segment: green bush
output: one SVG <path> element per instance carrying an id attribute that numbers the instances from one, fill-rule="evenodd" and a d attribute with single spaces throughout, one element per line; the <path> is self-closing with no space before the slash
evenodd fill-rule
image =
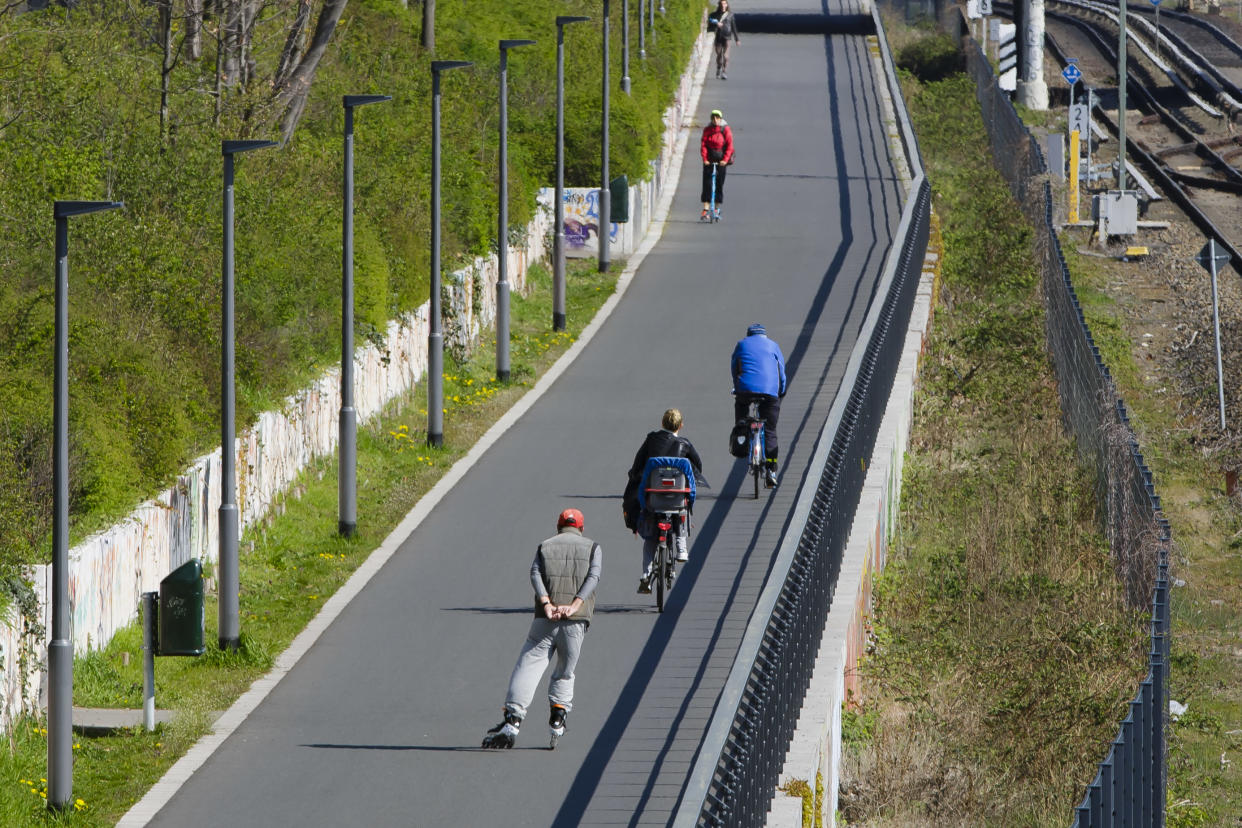
<path id="1" fill-rule="evenodd" d="M 181 59 L 172 75 L 166 133 L 159 126 L 159 53 L 150 36 L 150 6 L 83 0 L 73 8 L 0 15 L 0 35 L 7 59 L 0 69 L 0 317 L 0 577 L 21 564 L 46 560 L 50 519 L 53 328 L 53 200 L 107 198 L 125 201 L 126 209 L 70 222 L 71 515 L 74 538 L 112 523 L 218 442 L 220 396 L 221 140 L 263 135 L 264 89 L 227 90 L 217 104 L 214 94 L 214 41 L 206 37 L 201 60 Z M 584 14 L 596 20 L 566 30 L 566 183 L 583 187 L 598 183 L 601 85 L 598 2 L 564 0 L 551 9 L 541 0 L 439 0 L 435 56 L 420 48 L 420 11 L 389 0 L 363 0 L 348 7 L 321 64 L 298 130 L 287 146 L 237 157 L 234 189 L 238 423 L 245 424 L 339 359 L 342 94 L 378 92 L 394 96 L 391 103 L 358 110 L 355 125 L 355 317 L 359 341 L 384 329 L 389 318 L 425 302 L 429 283 L 430 59 L 464 58 L 476 65 L 444 77 L 442 195 L 445 269 L 495 248 L 499 38 L 531 37 L 538 45 L 510 54 L 510 226 L 523 227 L 533 214 L 537 189 L 553 182 L 555 102 L 555 14 Z M 661 121 L 698 30 L 703 5 L 675 3 L 657 21 L 657 45 L 632 66 L 633 95 L 620 93 L 620 4 L 613 4 L 611 172 L 645 179 L 659 142 Z M 272 64 L 284 39 L 256 38 L 256 58 Z"/>
<path id="2" fill-rule="evenodd" d="M 965 66 L 964 56 L 953 38 L 946 33 L 928 33 L 928 34 L 901 48 L 895 58 L 898 67 L 911 73 L 923 83 L 929 83 L 946 79 L 964 70 Z"/>

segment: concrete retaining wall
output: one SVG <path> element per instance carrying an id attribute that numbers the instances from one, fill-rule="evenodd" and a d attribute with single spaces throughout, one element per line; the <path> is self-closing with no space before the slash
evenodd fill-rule
<path id="1" fill-rule="evenodd" d="M 842 707 L 857 690 L 856 668 L 865 651 L 869 630 L 872 578 L 883 569 L 887 558 L 889 538 L 897 519 L 904 460 L 909 437 L 920 363 L 931 321 L 937 253 L 929 252 L 924 266 L 899 367 L 879 433 L 841 567 L 833 603 L 822 634 L 820 652 L 778 785 L 801 779 L 814 786 L 817 774 L 823 774 L 824 794 L 820 825 L 832 826 L 838 800 L 841 748 Z M 786 811 L 773 808 L 767 824 L 784 828 L 801 828 L 801 810 L 795 822 L 777 818 Z"/>

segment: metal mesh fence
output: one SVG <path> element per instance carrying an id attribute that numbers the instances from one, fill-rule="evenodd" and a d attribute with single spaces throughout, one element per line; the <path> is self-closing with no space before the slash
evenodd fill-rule
<path id="1" fill-rule="evenodd" d="M 1075 828 L 1102 826 L 1163 826 L 1167 775 L 1164 715 L 1167 705 L 1169 638 L 1168 570 L 1171 535 L 1124 405 L 1088 327 L 1060 247 L 1053 218 L 1052 193 L 1041 151 L 997 82 L 991 65 L 974 40 L 967 40 L 967 64 L 974 81 L 996 164 L 1035 230 L 1046 313 L 1046 336 L 1058 383 L 1063 415 L 1085 461 L 1094 469 L 1111 551 L 1131 606 L 1151 609 L 1149 669 L 1109 750 L 1074 815 Z"/>
<path id="2" fill-rule="evenodd" d="M 783 544 L 738 650 L 737 660 L 722 693 L 674 823 L 679 826 L 763 826 L 812 675 L 827 615 L 832 603 L 844 551 L 863 486 L 866 469 L 891 392 L 923 266 L 929 232 L 931 196 L 878 15 L 871 10 L 905 153 L 913 174 L 910 195 L 886 261 L 879 298 L 868 314 L 812 463 L 811 486 L 799 497 L 789 535 L 796 541 Z"/>
<path id="3" fill-rule="evenodd" d="M 744 640 L 738 658 L 754 658 L 744 684 L 737 696 L 736 707 L 696 824 L 702 826 L 763 826 L 814 667 L 824 626 L 833 598 L 843 552 L 864 483 L 866 459 L 870 457 L 893 383 L 926 251 L 930 216 L 930 185 L 922 178 L 915 191 L 908 231 L 897 239 L 901 245 L 894 281 L 874 328 L 835 435 L 800 540 L 755 647 L 749 650 Z M 730 701 L 722 695 L 721 708 Z"/>

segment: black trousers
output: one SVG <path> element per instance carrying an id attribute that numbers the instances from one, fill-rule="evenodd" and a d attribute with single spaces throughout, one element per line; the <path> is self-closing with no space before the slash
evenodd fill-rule
<path id="1" fill-rule="evenodd" d="M 700 202 L 711 203 L 712 175 L 712 163 L 703 164 L 703 176 Z M 723 192 L 727 168 L 724 164 L 716 163 L 716 172 L 715 205 L 719 206 L 723 204 Z"/>
<path id="2" fill-rule="evenodd" d="M 735 421 L 743 421 L 747 418 L 749 405 L 752 400 L 759 403 L 759 416 L 765 420 L 764 437 L 766 458 L 773 467 L 778 456 L 778 449 L 776 429 L 779 417 L 780 399 L 776 396 L 744 392 L 740 392 L 735 395 Z"/>

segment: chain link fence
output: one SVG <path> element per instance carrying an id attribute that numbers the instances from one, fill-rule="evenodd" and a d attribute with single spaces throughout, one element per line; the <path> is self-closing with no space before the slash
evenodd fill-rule
<path id="1" fill-rule="evenodd" d="M 1035 229 L 1035 243 L 1042 276 L 1048 349 L 1054 364 L 1064 418 L 1088 467 L 1094 469 L 1110 549 L 1131 606 L 1151 611 L 1149 668 L 1107 753 L 1072 818 L 1074 828 L 1105 826 L 1164 826 L 1167 772 L 1164 718 L 1167 707 L 1169 640 L 1169 554 L 1172 536 L 1123 402 L 1086 322 L 1057 237 L 1051 186 L 1041 151 L 997 81 L 992 66 L 975 41 L 967 39 L 967 66 L 974 80 L 996 166 Z"/>

